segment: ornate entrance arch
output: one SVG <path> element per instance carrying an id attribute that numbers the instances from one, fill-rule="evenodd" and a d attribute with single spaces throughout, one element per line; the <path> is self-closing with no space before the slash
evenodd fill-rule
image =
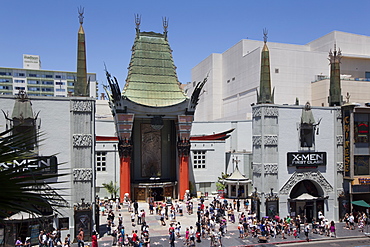
<path id="1" fill-rule="evenodd" d="M 330 184 L 321 173 L 320 171 L 308 171 L 306 172 L 295 172 L 280 190 L 280 194 L 287 195 L 289 195 L 291 191 L 294 187 L 296 185 L 300 182 L 304 180 L 310 180 L 321 187 L 324 193 L 323 197 L 324 196 L 327 196 L 328 193 L 333 191 L 333 187 Z"/>

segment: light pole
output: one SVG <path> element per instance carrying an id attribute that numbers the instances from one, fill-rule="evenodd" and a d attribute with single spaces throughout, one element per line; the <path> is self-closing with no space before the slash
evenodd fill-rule
<path id="1" fill-rule="evenodd" d="M 113 144 L 114 150 L 114 185 L 115 187 L 117 182 L 116 175 L 116 160 L 117 152 L 117 148 L 116 144 Z"/>

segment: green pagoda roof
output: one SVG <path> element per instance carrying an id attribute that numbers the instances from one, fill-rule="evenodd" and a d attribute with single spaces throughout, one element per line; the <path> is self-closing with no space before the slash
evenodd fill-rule
<path id="1" fill-rule="evenodd" d="M 138 31 L 136 37 L 133 47 L 131 59 L 129 66 L 129 70 L 124 89 L 122 93 L 124 97 L 135 103 L 147 106 L 158 107 L 164 107 L 178 104 L 186 100 L 186 96 L 180 87 L 180 84 L 177 77 L 176 68 L 173 61 L 172 55 L 172 51 L 167 40 L 167 33 L 163 34 L 152 32 L 142 32 Z"/>

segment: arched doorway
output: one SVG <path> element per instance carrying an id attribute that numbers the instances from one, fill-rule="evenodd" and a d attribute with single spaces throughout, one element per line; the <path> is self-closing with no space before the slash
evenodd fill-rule
<path id="1" fill-rule="evenodd" d="M 311 180 L 302 180 L 296 184 L 293 188 L 290 193 L 290 212 L 291 216 L 300 216 L 302 220 L 305 216 L 307 218 L 308 222 L 312 222 L 313 219 L 317 219 L 318 212 L 320 211 L 324 214 L 324 193 L 322 189 L 318 184 Z"/>

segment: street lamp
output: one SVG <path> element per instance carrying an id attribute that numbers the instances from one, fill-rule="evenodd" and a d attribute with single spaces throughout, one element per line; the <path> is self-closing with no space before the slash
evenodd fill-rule
<path id="1" fill-rule="evenodd" d="M 114 185 L 116 186 L 117 179 L 116 178 L 116 160 L 117 152 L 117 148 L 116 144 L 113 144 L 114 150 Z"/>

